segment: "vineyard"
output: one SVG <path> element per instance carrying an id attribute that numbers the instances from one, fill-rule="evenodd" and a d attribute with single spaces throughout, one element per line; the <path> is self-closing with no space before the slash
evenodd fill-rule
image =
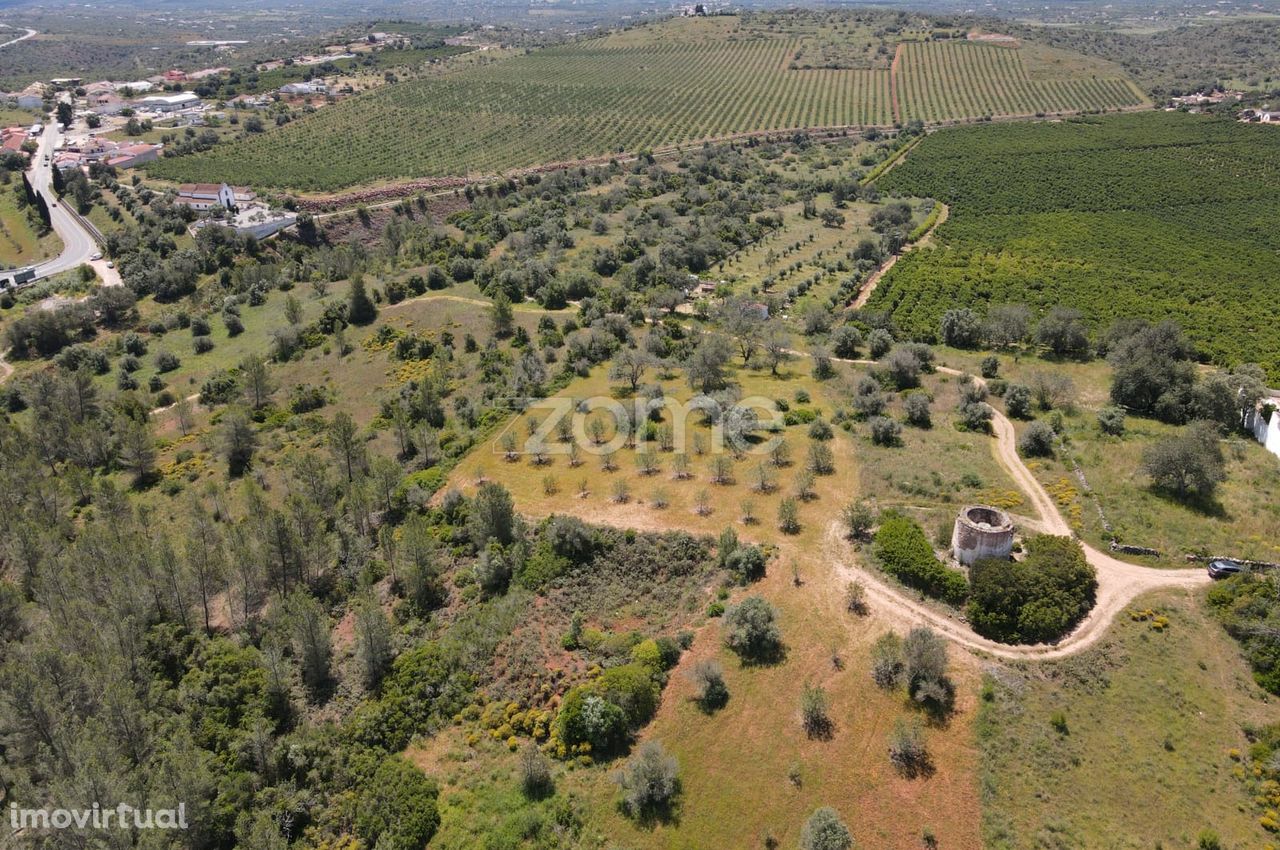
<path id="1" fill-rule="evenodd" d="M 1147 102 L 1137 87 L 1118 72 L 1102 63 L 1043 48 L 1019 48 L 945 40 L 904 44 L 897 82 L 903 121 L 917 119 L 932 123 L 961 118 L 1029 115 L 1133 107 Z"/>
<path id="2" fill-rule="evenodd" d="M 795 69 L 795 58 L 812 49 L 817 35 L 725 17 L 676 20 L 533 52 L 436 77 L 395 84 L 336 105 L 275 131 L 191 157 L 166 159 L 150 167 L 155 176 L 179 180 L 222 181 L 318 191 L 374 182 L 441 176 L 489 175 L 524 167 L 670 146 L 745 133 L 807 128 L 893 124 L 889 69 Z M 936 41 L 909 45 L 898 83 L 908 116 L 932 120 L 976 118 L 989 114 L 1096 109 L 1142 102 L 1136 90 L 1107 64 L 1054 50 L 1072 62 L 1044 62 L 1040 52 Z M 872 38 L 869 32 L 845 31 L 845 39 Z M 876 42 L 871 52 L 880 57 L 890 46 Z"/>
<path id="3" fill-rule="evenodd" d="M 1025 303 L 1040 311 L 1061 303 L 1080 309 L 1097 329 L 1119 317 L 1172 318 L 1184 326 L 1208 358 L 1220 363 L 1261 362 L 1273 378 L 1280 377 L 1280 339 L 1270 331 L 1280 320 L 1280 231 L 1274 226 L 1280 215 L 1280 136 L 1264 127 L 1172 113 L 1147 113 L 1051 123 L 1006 124 L 948 130 L 930 136 L 878 183 L 883 189 L 938 198 L 951 206 L 950 219 L 934 234 L 937 247 L 908 253 L 880 283 L 867 307 L 892 311 L 900 328 L 925 339 L 936 335 L 941 313 L 957 304 Z"/>

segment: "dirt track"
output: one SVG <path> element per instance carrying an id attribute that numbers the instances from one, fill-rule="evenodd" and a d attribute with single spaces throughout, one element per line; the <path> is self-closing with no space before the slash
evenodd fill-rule
<path id="1" fill-rule="evenodd" d="M 983 638 L 964 623 L 912 598 L 907 592 L 884 581 L 878 573 L 849 564 L 850 547 L 840 536 L 838 524 L 832 523 L 825 544 L 826 554 L 841 571 L 866 585 L 869 598 L 889 615 L 909 626 L 926 624 L 967 648 L 1003 658 L 1055 658 L 1069 655 L 1089 647 L 1099 639 L 1116 616 L 1122 613 L 1135 597 L 1148 591 L 1166 588 L 1193 590 L 1209 583 L 1210 579 L 1203 568 L 1172 570 L 1145 567 L 1122 561 L 1082 542 L 1087 561 L 1097 570 L 1098 588 L 1095 606 L 1070 634 L 1054 644 L 1009 646 Z M 994 410 L 993 427 L 995 436 L 993 454 L 1026 495 L 1039 518 L 1040 531 L 1061 536 L 1075 536 L 1054 501 L 1017 454 L 1014 426 L 1002 413 Z M 939 366 L 939 372 L 959 376 L 959 370 Z M 841 361 L 864 365 L 872 361 Z"/>

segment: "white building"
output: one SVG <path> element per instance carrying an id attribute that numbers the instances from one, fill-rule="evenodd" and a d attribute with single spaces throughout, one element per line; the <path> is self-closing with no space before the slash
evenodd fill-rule
<path id="1" fill-rule="evenodd" d="M 199 106 L 202 102 L 197 95 L 191 92 L 184 92 L 170 95 L 155 95 L 142 98 L 134 103 L 140 109 L 156 112 L 174 112 Z"/>
<path id="2" fill-rule="evenodd" d="M 328 94 L 329 88 L 325 83 L 317 81 L 307 81 L 286 84 L 279 89 L 279 92 L 284 95 L 305 95 Z"/>
<path id="3" fill-rule="evenodd" d="M 226 209 L 234 209 L 252 202 L 256 197 L 255 193 L 245 187 L 234 187 L 224 184 L 183 184 L 179 186 L 176 202 L 190 207 L 198 211 L 205 211 L 217 206 Z"/>

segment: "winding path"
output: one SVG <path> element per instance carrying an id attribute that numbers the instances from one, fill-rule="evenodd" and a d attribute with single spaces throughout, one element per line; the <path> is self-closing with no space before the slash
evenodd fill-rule
<path id="1" fill-rule="evenodd" d="M 1053 644 L 1005 645 L 980 636 L 965 623 L 912 597 L 908 592 L 887 582 L 875 571 L 853 565 L 848 544 L 841 537 L 838 522 L 831 525 L 824 546 L 826 554 L 847 577 L 859 579 L 867 588 L 868 596 L 909 625 L 927 625 L 967 648 L 1002 658 L 1047 659 L 1068 656 L 1093 645 L 1105 632 L 1108 626 L 1139 594 L 1165 588 L 1194 590 L 1212 581 L 1203 568 L 1174 570 L 1146 567 L 1122 561 L 1081 541 L 1087 561 L 1097 570 L 1098 589 L 1095 606 L 1070 634 Z M 1075 536 L 1051 496 L 1018 456 L 1014 426 L 999 410 L 993 410 L 994 455 L 1026 495 L 1039 517 L 1040 530 L 1059 536 Z M 955 368 L 939 367 L 937 371 L 956 376 L 964 374 Z M 836 359 L 840 362 L 868 365 L 873 361 Z"/>
<path id="2" fill-rule="evenodd" d="M 3 48 L 31 38 L 37 34 L 36 29 L 25 28 L 25 33 L 21 36 L 11 39 L 0 44 L 0 48 Z"/>

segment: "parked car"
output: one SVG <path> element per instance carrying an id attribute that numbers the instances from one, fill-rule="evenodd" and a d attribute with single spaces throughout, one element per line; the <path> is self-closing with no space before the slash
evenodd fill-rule
<path id="1" fill-rule="evenodd" d="M 1207 570 L 1210 577 L 1216 579 L 1225 578 L 1240 572 L 1244 565 L 1237 561 L 1230 559 L 1214 559 L 1209 562 Z"/>
<path id="2" fill-rule="evenodd" d="M 95 261 L 102 260 L 103 256 L 101 252 L 96 252 L 91 255 L 90 260 Z"/>

